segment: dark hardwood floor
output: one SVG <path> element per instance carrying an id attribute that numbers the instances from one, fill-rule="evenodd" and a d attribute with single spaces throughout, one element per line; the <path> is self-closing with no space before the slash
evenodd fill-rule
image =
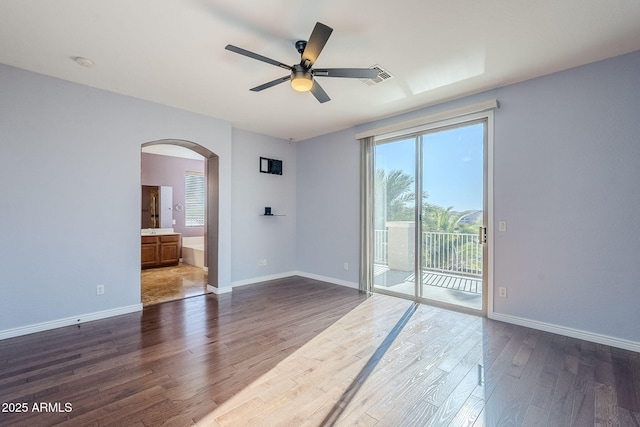
<path id="1" fill-rule="evenodd" d="M 61 425 L 96 426 L 282 425 L 471 426 L 640 426 L 640 354 L 379 295 L 367 298 L 354 290 L 299 277 L 294 277 L 238 288 L 231 293 L 218 296 L 211 294 L 146 307 L 142 312 L 0 341 L 0 425 L 37 426 Z"/>

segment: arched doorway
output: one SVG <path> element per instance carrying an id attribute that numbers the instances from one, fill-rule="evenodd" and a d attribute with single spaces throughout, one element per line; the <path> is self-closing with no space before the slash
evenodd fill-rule
<path id="1" fill-rule="evenodd" d="M 218 256 L 219 224 L 219 158 L 217 154 L 202 146 L 196 143 L 191 141 L 172 139 L 163 139 L 147 142 L 140 146 L 143 151 L 145 147 L 158 146 L 169 146 L 185 148 L 200 155 L 204 160 L 204 172 L 206 179 L 206 202 L 204 236 L 204 261 L 205 269 L 208 273 L 207 289 L 217 288 L 218 282 Z"/>

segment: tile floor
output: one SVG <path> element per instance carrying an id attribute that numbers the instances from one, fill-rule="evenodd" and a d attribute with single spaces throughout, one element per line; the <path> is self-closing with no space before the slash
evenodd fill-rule
<path id="1" fill-rule="evenodd" d="M 169 301 L 171 301 L 208 293 L 207 288 L 207 273 L 201 268 L 186 264 L 181 263 L 177 266 L 163 267 L 157 268 L 145 269 L 141 271 L 141 294 L 143 306 L 147 306 Z"/>

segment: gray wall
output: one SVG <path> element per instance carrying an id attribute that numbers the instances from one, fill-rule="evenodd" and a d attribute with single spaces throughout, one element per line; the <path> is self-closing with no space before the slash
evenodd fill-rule
<path id="1" fill-rule="evenodd" d="M 495 311 L 501 313 L 640 342 L 640 262 L 639 220 L 640 143 L 640 52 L 507 87 L 496 92 L 502 106 L 495 119 L 495 218 L 508 221 L 508 232 L 496 234 L 495 284 L 509 288 L 509 299 L 495 298 Z"/>
<path id="2" fill-rule="evenodd" d="M 297 143 L 297 153 L 298 183 L 296 197 L 298 217 L 296 239 L 296 262 L 298 270 L 315 275 L 336 279 L 349 285 L 357 287 L 359 262 L 359 146 L 355 139 L 355 131 L 351 129 Z M 344 270 L 344 263 L 348 263 L 348 270 Z"/>
<path id="3" fill-rule="evenodd" d="M 226 122 L 0 65 L 0 220 L 3 243 L 0 247 L 0 332 L 21 327 L 129 307 L 133 309 L 140 303 L 140 228 L 141 143 L 169 138 L 193 141 L 216 153 L 220 158 L 220 286 L 231 286 L 231 126 Z M 95 287 L 100 284 L 105 286 L 105 295 L 97 296 Z"/>
<path id="4" fill-rule="evenodd" d="M 508 299 L 495 297 L 494 313 L 515 318 L 640 343 L 640 265 L 639 213 L 640 148 L 640 51 L 632 54 L 600 62 L 357 127 L 353 130 L 327 135 L 298 144 L 298 219 L 297 248 L 299 269 L 330 277 L 345 277 L 339 267 L 344 259 L 355 259 L 358 253 L 357 173 L 360 160 L 354 133 L 495 98 L 500 101 L 501 107 L 495 114 L 494 163 L 494 219 L 508 221 L 508 231 L 495 234 L 495 287 L 508 287 Z M 357 280 L 355 270 L 348 280 Z"/>
<path id="5" fill-rule="evenodd" d="M 232 228 L 233 232 L 232 251 L 232 274 L 234 285 L 261 280 L 266 277 L 285 274 L 295 271 L 296 225 L 296 147 L 295 143 L 241 130 L 233 129 L 233 172 L 232 197 L 233 211 Z M 273 158 L 283 161 L 283 175 L 259 173 L 259 157 Z M 263 217 L 265 206 L 272 207 L 273 213 L 285 216 Z M 267 260 L 267 265 L 258 266 L 258 260 Z"/>

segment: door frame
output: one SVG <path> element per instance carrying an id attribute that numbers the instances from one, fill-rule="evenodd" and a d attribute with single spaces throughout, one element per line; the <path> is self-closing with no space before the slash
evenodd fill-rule
<path id="1" fill-rule="evenodd" d="M 183 147 L 191 150 L 203 156 L 205 163 L 205 170 L 207 198 L 205 211 L 206 219 L 204 230 L 205 236 L 204 249 L 208 280 L 207 290 L 216 294 L 219 294 L 219 271 L 218 267 L 219 253 L 219 156 L 207 148 L 197 143 L 191 141 L 176 139 L 161 139 L 142 143 L 140 148 L 155 145 L 174 145 Z"/>

